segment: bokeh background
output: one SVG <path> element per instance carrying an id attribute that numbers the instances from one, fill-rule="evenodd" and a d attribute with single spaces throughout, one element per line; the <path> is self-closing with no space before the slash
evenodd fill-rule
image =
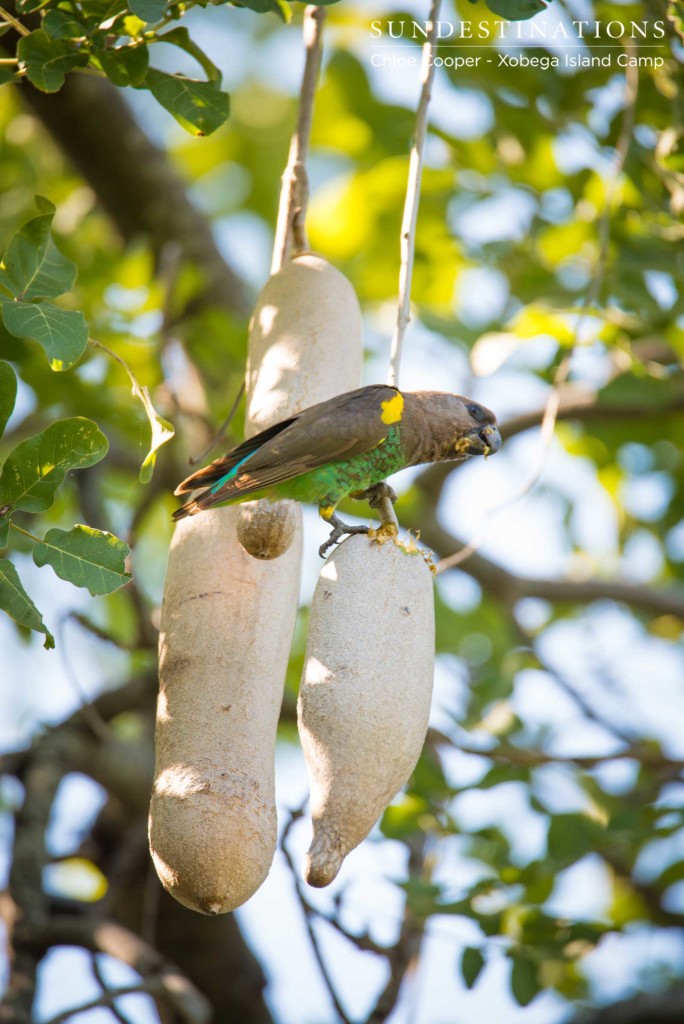
<path id="1" fill-rule="evenodd" d="M 0 454 L 61 416 L 89 415 L 109 437 L 110 453 L 100 465 L 72 477 L 42 521 L 45 528 L 83 522 L 115 532 L 132 544 L 133 583 L 96 600 L 35 566 L 19 541 L 12 557 L 58 643 L 55 652 L 2 616 L 0 858 L 5 922 L 16 912 L 12 886 L 41 892 L 40 913 L 120 922 L 186 973 L 211 1001 L 215 1022 L 325 1024 L 341 1019 L 398 1024 L 543 1024 L 684 1019 L 684 588 L 684 382 L 682 41 L 678 5 L 555 1 L 512 41 L 491 40 L 477 50 L 449 39 L 441 54 L 660 56 L 662 67 L 514 68 L 493 64 L 436 72 L 416 244 L 413 309 L 401 372 L 402 387 L 454 390 L 495 409 L 506 441 L 496 459 L 405 472 L 396 478 L 399 519 L 443 559 L 476 538 L 477 552 L 436 578 L 437 662 L 431 731 L 413 780 L 326 892 L 304 891 L 295 877 L 309 840 L 306 777 L 293 718 L 310 602 L 327 528 L 308 510 L 301 608 L 290 665 L 277 760 L 278 801 L 285 846 L 260 892 L 228 920 L 206 921 L 163 897 L 146 854 L 146 808 L 151 775 L 157 628 L 176 483 L 231 406 L 243 378 L 249 310 L 268 275 L 280 180 L 294 121 L 303 60 L 300 4 L 291 23 L 232 6 L 190 10 L 183 23 L 223 72 L 232 103 L 229 122 L 208 138 L 190 138 L 147 93 L 74 73 L 61 93 L 44 98 L 25 85 L 0 89 L 2 245 L 33 212 L 36 192 L 56 203 L 55 240 L 80 267 L 76 287 L 63 301 L 85 311 L 92 335 L 124 357 L 179 434 L 161 453 L 150 485 L 137 481 L 150 430 L 121 367 L 94 349 L 71 372 L 53 374 L 37 345 L 0 333 L 0 356 L 16 365 L 23 384 Z M 349 276 L 365 311 L 365 383 L 385 381 L 396 306 L 400 223 L 419 82 L 400 57 L 419 54 L 419 40 L 372 36 L 370 23 L 427 18 L 427 3 L 342 2 L 327 9 L 323 66 L 311 139 L 309 233 L 312 246 Z M 36 1022 L 146 978 L 118 957 L 82 948 L 75 937 L 54 935 L 40 948 Z M 573 18 L 666 25 L 663 39 L 525 41 L 532 25 L 569 26 Z M 143 991 L 68 1018 L 87 1022 L 182 1020 Z M 499 21 L 484 5 L 444 4 L 443 20 Z M 193 67 L 193 59 L 161 45 L 154 64 L 171 72 Z M 559 398 L 558 423 L 548 445 L 538 430 L 550 395 Z M 228 443 L 240 439 L 242 408 L 228 432 Z M 19 904 L 28 929 L 41 923 Z M 57 792 L 44 801 L 44 773 Z"/>

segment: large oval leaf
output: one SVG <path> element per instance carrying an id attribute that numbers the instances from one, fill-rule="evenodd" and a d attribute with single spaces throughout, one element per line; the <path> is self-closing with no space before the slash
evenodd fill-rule
<path id="1" fill-rule="evenodd" d="M 11 240 L 5 251 L 0 269 L 0 283 L 10 291 L 13 296 L 23 299 L 30 299 L 42 297 L 53 298 L 59 296 L 72 287 L 77 275 L 77 269 L 74 263 L 66 258 L 55 245 L 50 233 L 55 207 L 51 202 L 43 197 L 36 197 L 39 207 L 43 212 L 23 225 Z"/>
<path id="2" fill-rule="evenodd" d="M 45 350 L 53 370 L 60 371 L 68 369 L 78 360 L 85 350 L 88 338 L 88 327 L 82 312 L 62 309 L 49 302 L 30 303 L 16 301 L 3 303 L 3 320 L 8 331 L 16 337 L 33 339 L 39 342 Z"/>
<path id="3" fill-rule="evenodd" d="M 59 577 L 77 586 L 86 587 L 93 596 L 111 593 L 127 583 L 132 575 L 125 570 L 125 560 L 129 552 L 128 546 L 112 534 L 100 531 L 78 524 L 68 532 L 56 528 L 49 530 L 42 542 L 33 547 L 33 559 L 40 568 L 48 563 Z"/>
<path id="4" fill-rule="evenodd" d="M 229 97 L 215 85 L 180 76 L 170 75 L 152 68 L 147 72 L 146 84 L 159 103 L 166 108 L 183 127 L 192 134 L 202 136 L 211 134 L 226 121 L 229 114 Z"/>
<path id="5" fill-rule="evenodd" d="M 84 66 L 89 61 L 87 52 L 74 49 L 73 44 L 59 39 L 51 39 L 42 29 L 38 29 L 21 38 L 17 46 L 17 54 L 20 60 L 24 64 L 29 81 L 39 90 L 50 93 L 58 91 L 64 83 L 66 73 L 78 66 Z"/>
<path id="6" fill-rule="evenodd" d="M 69 470 L 85 468 L 100 461 L 108 451 L 108 441 L 93 421 L 80 417 L 57 421 L 39 434 L 25 440 L 10 452 L 0 475 L 0 506 L 34 513 L 44 511 L 52 505 L 55 493 Z"/>

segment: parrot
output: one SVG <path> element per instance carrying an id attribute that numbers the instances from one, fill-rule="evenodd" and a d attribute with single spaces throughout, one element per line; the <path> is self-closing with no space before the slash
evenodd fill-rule
<path id="1" fill-rule="evenodd" d="M 433 391 L 404 392 L 391 385 L 368 385 L 336 396 L 309 407 L 261 431 L 181 482 L 175 490 L 176 496 L 204 487 L 201 493 L 174 512 L 174 521 L 210 508 L 262 498 L 274 501 L 285 499 L 318 504 L 319 514 L 333 529 L 328 542 L 320 547 L 321 555 L 345 534 L 371 532 L 369 527 L 347 525 L 336 516 L 336 507 L 345 496 L 367 501 L 376 509 L 384 498 L 397 499 L 385 479 L 403 468 L 428 463 L 462 460 L 471 456 L 497 453 L 502 442 L 493 412 L 472 400 L 452 393 Z"/>

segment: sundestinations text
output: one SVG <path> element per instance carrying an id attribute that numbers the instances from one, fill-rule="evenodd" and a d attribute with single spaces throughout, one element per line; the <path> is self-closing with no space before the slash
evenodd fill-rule
<path id="1" fill-rule="evenodd" d="M 576 39 L 662 39 L 665 35 L 665 21 L 624 21 L 614 20 L 606 22 L 582 20 L 575 20 L 567 24 L 550 24 L 543 21 L 509 22 L 494 22 L 465 20 L 460 22 L 440 21 L 436 22 L 436 38 L 441 39 L 518 39 L 525 40 L 544 39 L 549 40 Z M 393 39 L 410 39 L 414 40 L 427 38 L 430 23 L 417 21 L 373 20 L 370 26 L 371 37 L 376 38 L 386 35 Z"/>

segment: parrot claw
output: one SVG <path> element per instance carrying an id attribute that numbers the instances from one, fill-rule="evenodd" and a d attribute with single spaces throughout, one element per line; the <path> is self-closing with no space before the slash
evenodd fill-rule
<path id="1" fill-rule="evenodd" d="M 366 500 L 373 509 L 379 508 L 384 499 L 388 499 L 393 505 L 398 500 L 395 491 L 385 482 L 381 482 L 363 491 L 357 492 L 353 492 L 350 496 L 356 500 Z"/>
<path id="2" fill-rule="evenodd" d="M 369 526 L 353 526 L 346 524 L 335 515 L 326 520 L 334 527 L 327 541 L 319 547 L 319 553 L 320 557 L 325 558 L 328 550 L 346 535 L 367 534 L 371 531 Z"/>

